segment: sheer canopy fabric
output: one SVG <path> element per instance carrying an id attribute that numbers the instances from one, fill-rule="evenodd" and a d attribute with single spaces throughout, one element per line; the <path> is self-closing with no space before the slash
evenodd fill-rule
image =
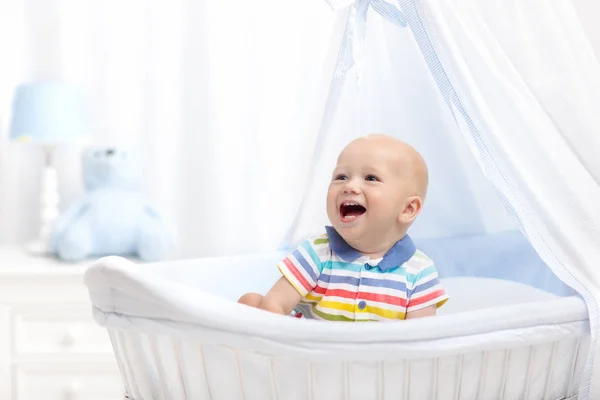
<path id="1" fill-rule="evenodd" d="M 524 2 L 457 0 L 399 0 L 396 6 L 403 24 L 394 23 L 379 0 L 361 0 L 351 3 L 331 0 L 331 5 L 339 10 L 340 22 L 332 47 L 331 81 L 321 117 L 321 128 L 307 190 L 294 225 L 284 245 L 292 245 L 308 235 L 319 234 L 327 222 L 324 205 L 327 186 L 337 154 L 350 139 L 371 132 L 383 132 L 397 136 L 415 146 L 425 157 L 431 173 L 430 189 L 423 213 L 409 232 L 417 242 L 428 243 L 461 237 L 492 237 L 499 232 L 520 230 L 543 262 L 547 274 L 551 272 L 584 297 L 589 311 L 592 339 L 587 368 L 580 392 L 580 398 L 600 398 L 600 373 L 597 368 L 600 288 L 600 140 L 600 67 L 572 4 L 563 0 L 536 0 Z M 474 258 L 473 267 L 461 273 L 475 276 L 486 273 Z M 488 241 L 485 248 L 496 252 L 501 242 Z M 461 248 L 446 246 L 447 255 Z M 504 266 L 497 264 L 499 278 Z"/>

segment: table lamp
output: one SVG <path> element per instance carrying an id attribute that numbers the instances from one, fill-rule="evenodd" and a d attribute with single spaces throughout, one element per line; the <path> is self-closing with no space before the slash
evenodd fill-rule
<path id="1" fill-rule="evenodd" d="M 53 153 L 56 146 L 62 144 L 83 142 L 87 137 L 84 108 L 82 98 L 76 87 L 60 82 L 33 82 L 18 86 L 14 93 L 9 135 L 12 140 L 39 145 L 44 150 L 45 160 L 41 186 L 41 201 L 40 228 L 37 240 L 27 246 L 31 252 L 39 254 L 46 254 L 50 252 L 50 240 L 54 222 L 59 212 L 59 200 L 56 169 L 53 164 Z"/>

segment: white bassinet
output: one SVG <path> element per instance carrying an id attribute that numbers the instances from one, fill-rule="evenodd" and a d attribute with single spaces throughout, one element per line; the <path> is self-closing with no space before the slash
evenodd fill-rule
<path id="1" fill-rule="evenodd" d="M 137 400 L 157 399 L 174 400 L 183 399 L 246 400 L 427 399 L 575 399 L 589 341 L 589 328 L 584 302 L 575 296 L 560 297 L 524 284 L 499 279 L 459 277 L 442 279 L 452 300 L 440 309 L 439 317 L 393 323 L 334 323 L 291 318 L 260 311 L 234 303 L 238 296 L 249 290 L 264 292 L 279 276 L 275 264 L 283 253 L 214 258 L 140 265 L 115 257 L 102 259 L 87 271 L 85 281 L 89 289 L 96 321 L 108 329 L 129 398 Z"/>

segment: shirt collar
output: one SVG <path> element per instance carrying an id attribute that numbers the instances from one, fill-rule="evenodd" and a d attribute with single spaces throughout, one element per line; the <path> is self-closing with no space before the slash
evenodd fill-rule
<path id="1" fill-rule="evenodd" d="M 409 235 L 405 235 L 402 239 L 397 242 L 383 257 L 377 266 L 384 272 L 402 265 L 412 257 L 416 251 L 416 247 Z M 352 262 L 363 256 L 360 252 L 349 245 L 332 226 L 326 226 L 330 249 L 340 258 L 347 262 Z"/>

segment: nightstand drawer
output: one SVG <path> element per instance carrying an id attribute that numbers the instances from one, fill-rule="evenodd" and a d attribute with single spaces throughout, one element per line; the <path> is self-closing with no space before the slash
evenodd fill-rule
<path id="1" fill-rule="evenodd" d="M 105 355 L 113 355 L 109 337 L 106 330 L 96 324 L 91 317 L 91 309 L 87 306 L 76 306 L 64 307 L 50 306 L 40 306 L 38 307 L 16 307 L 12 309 L 13 337 L 13 354 L 18 356 L 60 354 L 64 355 L 70 354 Z"/>
<path id="2" fill-rule="evenodd" d="M 111 364 L 59 364 L 48 364 L 17 365 L 13 372 L 13 399 L 22 400 L 122 400 L 125 396 L 118 369 Z"/>

